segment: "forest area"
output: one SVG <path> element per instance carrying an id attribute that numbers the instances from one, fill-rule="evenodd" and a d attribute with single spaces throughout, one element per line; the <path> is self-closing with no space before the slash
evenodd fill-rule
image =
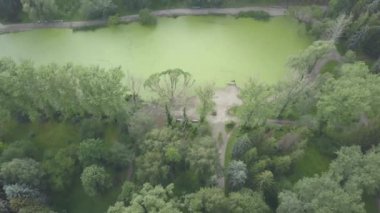
<path id="1" fill-rule="evenodd" d="M 16 22 L 46 21 L 67 20 L 98 19 L 106 19 L 109 17 L 116 17 L 124 15 L 136 13 L 143 9 L 148 8 L 153 10 L 183 7 L 184 8 L 197 8 L 220 7 L 228 6 L 229 7 L 239 6 L 276 4 L 277 5 L 306 4 L 327 4 L 328 0 L 79 0 L 81 1 L 73 0 L 0 0 L 0 21 L 17 23 Z"/>
<path id="2" fill-rule="evenodd" d="M 288 76 L 277 84 L 267 84 L 252 78 L 244 85 L 240 85 L 238 97 L 242 103 L 229 109 L 227 114 L 236 118 L 223 125 L 228 138 L 224 161 L 220 161 L 221 134 L 215 137 L 210 119 L 217 115 L 214 97 L 218 89 L 213 84 L 199 85 L 191 74 L 181 69 L 169 69 L 152 75 L 144 80 L 128 74 L 117 64 L 110 68 L 72 64 L 37 64 L 32 61 L 0 58 L 0 212 L 9 213 L 99 212 L 116 213 L 267 213 L 271 212 L 286 213 L 376 213 L 380 209 L 380 0 L 366 0 L 295 1 L 215 0 L 124 0 L 0 0 L 0 19 L 7 23 L 14 23 L 61 20 L 107 19 L 140 12 L 141 24 L 154 25 L 158 21 L 144 8 L 155 9 L 182 7 L 216 7 L 257 4 L 290 5 L 286 15 L 305 26 L 306 31 L 314 40 L 311 45 L 298 54 L 290 57 L 287 63 Z M 190 98 L 195 98 L 197 119 L 192 118 L 184 103 Z M 151 99 L 146 98 L 141 90 L 147 90 Z"/>

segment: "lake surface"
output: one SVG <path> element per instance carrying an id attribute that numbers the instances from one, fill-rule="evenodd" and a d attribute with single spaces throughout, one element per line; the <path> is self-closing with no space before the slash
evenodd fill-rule
<path id="1" fill-rule="evenodd" d="M 156 27 L 146 27 L 136 23 L 114 27 L 104 28 L 93 31 L 74 32 L 66 29 L 47 29 L 11 34 L 0 35 L 0 57 L 8 56 L 17 59 L 30 59 L 39 64 L 43 64 L 53 62 L 62 64 L 69 62 L 84 65 L 97 65 L 105 67 L 122 66 L 123 70 L 137 77 L 145 79 L 151 74 L 173 68 L 179 68 L 191 73 L 198 83 L 213 82 L 218 86 L 222 86 L 234 79 L 239 85 L 251 78 L 258 79 L 268 83 L 275 83 L 286 75 L 286 62 L 289 56 L 293 55 L 306 48 L 311 42 L 311 38 L 306 35 L 303 26 L 286 17 L 276 17 L 267 22 L 250 19 L 237 19 L 230 17 L 199 17 L 160 18 Z"/>

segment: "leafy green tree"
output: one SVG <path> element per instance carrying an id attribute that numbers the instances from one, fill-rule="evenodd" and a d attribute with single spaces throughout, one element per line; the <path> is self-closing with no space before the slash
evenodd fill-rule
<path id="1" fill-rule="evenodd" d="M 112 1 L 113 0 L 80 0 L 81 4 L 80 11 L 82 15 L 86 18 L 92 19 L 93 18 L 106 18 L 110 15 L 114 13 L 116 11 L 116 7 Z"/>
<path id="2" fill-rule="evenodd" d="M 283 156 L 275 157 L 273 160 L 274 170 L 276 174 L 282 174 L 288 171 L 290 168 L 292 161 L 291 157 L 286 155 L 287 156 Z"/>
<path id="3" fill-rule="evenodd" d="M 256 185 L 257 185 L 259 189 L 264 190 L 269 189 L 274 183 L 274 177 L 272 172 L 267 170 L 266 170 L 262 172 L 255 177 Z"/>
<path id="4" fill-rule="evenodd" d="M 241 188 L 245 183 L 247 179 L 247 168 L 244 162 L 240 161 L 234 161 L 231 161 L 228 167 L 226 172 L 227 174 L 227 178 L 229 185 L 233 190 L 237 190 Z"/>
<path id="5" fill-rule="evenodd" d="M 158 24 L 157 23 L 157 19 L 152 13 L 149 9 L 142 9 L 141 11 L 140 9 L 139 16 L 139 20 L 142 25 L 144 25 L 149 26 Z"/>
<path id="6" fill-rule="evenodd" d="M 142 153 L 136 160 L 137 169 L 136 174 L 138 180 L 142 182 L 159 183 L 168 179 L 169 172 L 171 168 L 175 163 L 179 161 L 179 157 L 183 160 L 183 154 L 177 152 L 181 149 L 181 137 L 178 131 L 168 128 L 163 129 L 156 129 L 147 134 L 146 139 L 139 144 L 139 149 Z"/>
<path id="7" fill-rule="evenodd" d="M 29 18 L 33 20 L 40 20 L 45 19 L 49 20 L 54 18 L 56 17 L 58 13 L 58 9 L 55 0 L 21 0 L 23 11 L 27 14 L 28 14 Z"/>
<path id="8" fill-rule="evenodd" d="M 107 211 L 107 213 L 126 213 L 126 207 L 125 207 L 123 202 L 116 202 L 114 205 L 109 207 Z"/>
<path id="9" fill-rule="evenodd" d="M 87 195 L 91 196 L 95 196 L 112 186 L 112 183 L 109 176 L 103 167 L 100 167 L 96 165 L 93 165 L 86 167 L 83 171 L 80 178 L 84 189 Z"/>
<path id="10" fill-rule="evenodd" d="M 200 101 L 200 106 L 198 110 L 200 115 L 200 119 L 202 123 L 203 122 L 208 114 L 212 111 L 215 105 L 215 104 L 213 101 L 213 97 L 215 93 L 215 89 L 213 85 L 208 85 L 203 87 L 199 87 L 196 89 L 196 93 Z"/>
<path id="11" fill-rule="evenodd" d="M 232 157 L 235 159 L 241 159 L 244 154 L 248 149 L 249 151 L 250 145 L 251 147 L 251 142 L 247 135 L 245 134 L 237 139 L 237 141 L 234 145 L 232 151 Z"/>
<path id="12" fill-rule="evenodd" d="M 29 186 L 35 187 L 40 186 L 44 173 L 39 163 L 32 159 L 13 159 L 12 161 L 1 164 L 0 175 L 5 184 L 25 184 Z"/>
<path id="13" fill-rule="evenodd" d="M 105 159 L 107 154 L 107 150 L 105 145 L 103 141 L 98 139 L 88 139 L 83 141 L 79 144 L 78 153 L 78 158 L 82 165 L 87 166 L 93 164 L 98 164 L 105 163 Z"/>
<path id="14" fill-rule="evenodd" d="M 254 192 L 248 189 L 244 189 L 238 192 L 233 192 L 229 194 L 228 199 L 229 208 L 231 213 L 267 213 L 271 212 L 270 209 L 265 202 L 262 195 L 258 192 Z"/>
<path id="15" fill-rule="evenodd" d="M 19 64 L 10 59 L 0 59 L 0 90 L 4 92 L 0 93 L 0 98 L 4 114 L 11 115 L 16 118 L 21 117 L 28 119 L 35 120 L 42 118 L 62 119 L 88 117 L 98 118 L 125 119 L 128 110 L 128 106 L 125 100 L 127 90 L 123 82 L 123 73 L 120 68 L 105 70 L 98 67 L 87 67 L 75 66 L 71 64 L 60 66 L 53 64 L 38 67 L 34 66 L 31 62 L 25 61 Z"/>
<path id="16" fill-rule="evenodd" d="M 160 185 L 156 186 L 153 186 L 147 183 L 143 185 L 142 189 L 138 192 L 134 194 L 129 206 L 125 208 L 121 207 L 121 203 L 117 203 L 114 207 L 111 207 L 108 211 L 108 213 L 119 212 L 142 212 L 140 213 L 147 212 L 165 212 L 180 213 L 181 211 L 179 210 L 177 201 L 175 199 L 173 191 L 175 185 L 171 184 L 164 188 Z"/>
<path id="17" fill-rule="evenodd" d="M 122 190 L 118 197 L 118 201 L 122 201 L 125 205 L 129 204 L 132 199 L 133 195 L 137 187 L 136 186 L 134 183 L 127 180 L 123 183 L 122 188 Z"/>
<path id="18" fill-rule="evenodd" d="M 266 123 L 267 119 L 273 116 L 275 112 L 273 107 L 274 105 L 272 95 L 273 97 L 272 89 L 268 86 L 264 84 L 261 84 L 251 80 L 246 86 L 240 93 L 240 97 L 243 101 L 243 105 L 239 107 L 238 115 L 241 120 L 242 126 L 245 128 L 254 128 L 262 125 Z"/>
<path id="19" fill-rule="evenodd" d="M 295 184 L 293 191 L 294 192 L 286 191 L 279 194 L 280 204 L 277 210 L 278 213 L 283 213 L 320 212 L 343 213 L 348 212 L 363 213 L 365 212 L 364 205 L 361 201 L 361 193 L 348 192 L 342 189 L 342 187 L 336 182 L 326 177 L 314 177 L 312 178 L 305 178 Z"/>
<path id="20" fill-rule="evenodd" d="M 10 161 L 14 158 L 35 158 L 39 156 L 39 153 L 37 149 L 34 144 L 30 141 L 26 140 L 19 140 L 21 141 L 17 141 L 10 143 L 2 153 L 0 158 L 1 162 L 5 162 Z"/>
<path id="21" fill-rule="evenodd" d="M 208 177 L 212 175 L 216 172 L 218 164 L 218 155 L 216 146 L 214 140 L 210 137 L 204 137 L 202 138 L 198 138 L 193 141 L 190 146 L 187 156 L 187 160 L 189 163 L 191 168 L 199 175 L 203 177 L 208 176 Z"/>
<path id="22" fill-rule="evenodd" d="M 202 213 L 200 212 L 214 213 L 225 212 L 229 209 L 229 204 L 227 199 L 224 195 L 224 191 L 222 189 L 218 188 L 203 188 L 201 189 L 195 193 L 189 194 L 185 196 L 185 199 L 184 204 L 187 211 L 187 212 Z"/>
<path id="23" fill-rule="evenodd" d="M 43 167 L 46 172 L 50 185 L 53 190 L 60 191 L 67 189 L 67 187 L 71 185 L 72 181 L 72 178 L 76 171 L 76 164 L 77 162 L 74 147 L 70 147 L 68 148 L 62 149 L 53 155 L 43 161 Z"/>
<path id="24" fill-rule="evenodd" d="M 380 101 L 377 95 L 378 91 L 377 86 L 380 81 L 378 76 L 372 75 L 370 74 L 367 66 L 361 62 L 356 62 L 358 63 L 344 65 L 341 70 L 342 76 L 337 79 L 331 78 L 327 80 L 322 89 L 322 93 L 317 104 L 317 112 L 322 124 L 326 124 L 328 128 L 344 127 L 358 121 L 363 116 L 370 116 L 374 115 L 378 112 L 378 108 Z"/>
<path id="25" fill-rule="evenodd" d="M 347 191 L 356 191 L 357 189 L 364 190 L 368 194 L 375 194 L 379 191 L 380 187 L 380 174 L 377 172 L 380 167 L 380 151 L 379 147 L 372 149 L 367 153 L 363 154 L 359 146 L 353 146 L 351 147 L 344 147 L 340 149 L 337 153 L 337 157 L 330 165 L 329 171 L 327 175 L 331 178 L 336 181 L 341 185 L 344 186 Z"/>
<path id="26" fill-rule="evenodd" d="M 105 154 L 107 162 L 112 165 L 116 168 L 122 169 L 127 167 L 131 161 L 131 160 L 133 157 L 133 152 L 124 144 L 118 142 L 114 142 L 116 143 L 113 143 L 106 155 Z"/>

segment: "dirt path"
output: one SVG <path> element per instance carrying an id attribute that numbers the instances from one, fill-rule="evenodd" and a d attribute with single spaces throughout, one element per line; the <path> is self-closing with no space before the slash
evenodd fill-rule
<path id="1" fill-rule="evenodd" d="M 255 7 L 233 8 L 218 8 L 196 9 L 174 9 L 162 10 L 154 11 L 153 14 L 160 17 L 166 17 L 187 16 L 220 15 L 235 15 L 240 12 L 253 11 L 258 11 L 260 10 L 268 12 L 271 16 L 281 16 L 285 14 L 287 8 L 281 7 L 276 7 Z M 105 20 L 91 20 L 89 21 L 79 21 L 69 22 L 57 21 L 37 23 L 26 23 L 3 25 L 0 22 L 0 33 L 7 33 L 27 31 L 35 29 L 54 28 L 62 28 L 75 29 L 87 27 L 105 26 L 108 22 Z M 138 21 L 139 17 L 138 15 L 131 15 L 127 16 L 120 17 L 121 23 L 128 23 Z"/>
<path id="2" fill-rule="evenodd" d="M 213 137 L 217 142 L 220 164 L 223 169 L 224 167 L 225 153 L 230 134 L 225 131 L 225 124 L 229 121 L 237 121 L 237 118 L 229 115 L 228 111 L 231 107 L 241 105 L 242 101 L 238 97 L 240 90 L 237 86 L 227 86 L 226 88 L 217 90 L 215 93 L 213 100 L 215 103 L 215 109 L 217 113 L 216 116 L 209 115 L 207 119 L 211 127 Z M 222 175 L 218 180 L 218 184 L 220 187 L 224 187 L 224 178 Z"/>

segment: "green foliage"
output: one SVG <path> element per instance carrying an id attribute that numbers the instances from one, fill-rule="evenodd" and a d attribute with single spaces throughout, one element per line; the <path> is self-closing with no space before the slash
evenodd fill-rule
<path id="1" fill-rule="evenodd" d="M 266 123 L 267 119 L 274 115 L 273 102 L 272 104 L 273 99 L 271 97 L 273 96 L 272 89 L 268 86 L 264 84 L 261 84 L 251 80 L 242 90 L 240 93 L 240 97 L 243 101 L 243 105 L 238 109 L 238 117 L 240 118 L 242 126 L 245 128 L 254 128 L 262 125 Z"/>
<path id="2" fill-rule="evenodd" d="M 333 212 L 340 213 L 346 212 L 365 213 L 364 205 L 361 201 L 361 196 L 357 193 L 348 192 L 342 189 L 338 183 L 326 177 L 315 177 L 311 178 L 305 178 L 297 183 L 294 187 L 294 192 L 286 191 L 279 194 L 280 203 L 281 203 L 276 212 L 282 213 L 291 212 L 291 213 L 312 212 Z"/>
<path id="3" fill-rule="evenodd" d="M 141 11 L 140 9 L 139 16 L 139 20 L 142 25 L 150 26 L 158 24 L 157 23 L 157 19 L 152 13 L 149 9 L 142 9 Z"/>
<path id="4" fill-rule="evenodd" d="M 256 20 L 264 21 L 268 21 L 271 17 L 271 16 L 268 12 L 264 11 L 250 11 L 246 12 L 239 12 L 237 16 L 239 18 L 252 18 Z"/>
<path id="5" fill-rule="evenodd" d="M 80 9 L 79 9 L 82 16 L 89 19 L 100 18 L 106 18 L 110 15 L 114 13 L 116 11 L 116 7 L 113 3 L 112 0 L 80 0 L 81 4 Z"/>
<path id="6" fill-rule="evenodd" d="M 362 42 L 362 50 L 368 55 L 373 58 L 377 58 L 380 57 L 380 25 L 368 29 L 367 33 Z"/>
<path id="7" fill-rule="evenodd" d="M 48 20 L 53 19 L 57 16 L 58 10 L 55 0 L 21 0 L 23 11 L 28 15 L 31 20 Z"/>
<path id="8" fill-rule="evenodd" d="M 279 198 L 281 203 L 277 211 L 282 212 L 365 212 L 362 200 L 363 193 L 370 194 L 374 194 L 379 190 L 380 184 L 380 175 L 376 172 L 379 168 L 380 162 L 379 146 L 374 148 L 364 155 L 358 146 L 344 147 L 337 153 L 337 158 L 330 165 L 329 171 L 320 176 L 316 176 L 311 178 L 305 178 L 297 182 L 292 191 L 287 191 L 280 193 Z"/>
<path id="9" fill-rule="evenodd" d="M 100 164 L 105 162 L 105 159 L 107 154 L 105 145 L 103 141 L 98 139 L 89 139 L 82 141 L 79 146 L 78 153 L 78 158 L 82 165 L 87 166 L 91 165 L 92 164 Z"/>
<path id="10" fill-rule="evenodd" d="M 209 177 L 215 174 L 218 167 L 218 155 L 215 141 L 210 137 L 205 137 L 201 138 L 196 138 L 191 144 L 188 152 L 187 159 L 193 171 L 195 171 L 199 175 L 203 177 Z"/>
<path id="11" fill-rule="evenodd" d="M 122 201 L 125 205 L 129 204 L 132 199 L 137 187 L 136 186 L 134 183 L 127 180 L 123 183 L 122 188 L 122 190 L 118 197 L 117 201 Z"/>
<path id="12" fill-rule="evenodd" d="M 177 202 L 174 198 L 173 190 L 175 185 L 171 184 L 164 188 L 161 185 L 153 186 L 147 183 L 145 183 L 139 192 L 135 193 L 134 194 L 129 206 L 128 207 L 124 207 L 121 202 L 116 203 L 115 206 L 109 207 L 108 213 L 113 213 L 134 212 L 163 212 L 180 213 Z"/>
<path id="13" fill-rule="evenodd" d="M 77 163 L 74 147 L 70 147 L 65 149 L 61 149 L 56 153 L 43 161 L 43 167 L 46 172 L 48 179 L 50 185 L 52 189 L 58 191 L 62 191 L 68 188 L 72 184 L 72 180 L 75 173 L 77 169 L 76 163 Z"/>
<path id="14" fill-rule="evenodd" d="M 233 192 L 228 195 L 228 197 L 225 196 L 223 190 L 219 188 L 203 188 L 195 193 L 191 194 L 185 196 L 184 202 L 185 212 L 193 212 L 198 213 L 202 212 L 209 213 L 217 213 L 221 212 L 228 213 L 258 213 L 256 212 L 265 213 L 270 212 L 269 208 L 264 201 L 263 197 L 260 193 L 245 189 L 238 192 Z"/>
<path id="15" fill-rule="evenodd" d="M 255 179 L 256 185 L 257 185 L 259 189 L 264 190 L 270 189 L 274 183 L 274 177 L 272 172 L 267 170 L 266 170 L 257 175 Z"/>
<path id="16" fill-rule="evenodd" d="M 213 85 L 208 85 L 203 87 L 199 87 L 196 89 L 196 93 L 200 101 L 200 106 L 198 110 L 200 115 L 200 119 L 202 123 L 203 122 L 208 114 L 214 110 L 215 104 L 212 99 L 213 99 L 215 93 L 215 89 Z"/>
<path id="17" fill-rule="evenodd" d="M 102 138 L 104 135 L 104 131 L 105 127 L 100 119 L 82 119 L 80 125 L 80 134 L 83 140 L 85 139 L 92 138 Z"/>
<path id="18" fill-rule="evenodd" d="M 239 192 L 233 192 L 229 194 L 229 202 L 228 200 L 230 212 L 237 213 L 266 213 L 271 212 L 270 209 L 265 202 L 262 195 L 258 192 L 254 192 L 250 190 L 246 189 L 244 189 Z"/>
<path id="19" fill-rule="evenodd" d="M 114 16 L 109 16 L 108 18 L 107 25 L 110 26 L 116 26 L 120 24 L 121 23 L 120 18 L 120 16 L 118 15 L 112 15 Z"/>
<path id="20" fill-rule="evenodd" d="M 364 63 L 358 62 L 357 63 L 344 65 L 341 69 L 342 76 L 337 79 L 331 78 L 327 80 L 323 87 L 321 96 L 317 104 L 318 116 L 322 122 L 325 122 L 328 128 L 344 127 L 358 121 L 363 116 L 371 116 L 376 114 L 380 103 L 377 94 L 377 90 L 375 85 L 378 85 L 379 79 L 378 77 L 370 74 L 367 66 Z"/>
<path id="21" fill-rule="evenodd" d="M 122 169 L 127 167 L 131 161 L 133 157 L 133 154 L 131 150 L 124 144 L 118 142 L 114 142 L 108 151 L 106 149 L 106 161 L 111 165 L 118 169 Z"/>
<path id="22" fill-rule="evenodd" d="M 19 140 L 21 141 L 16 141 L 8 145 L 4 151 L 2 153 L 0 158 L 2 163 L 3 162 L 10 161 L 14 158 L 34 158 L 38 156 L 38 151 L 34 144 L 31 142 L 27 140 Z"/>
<path id="23" fill-rule="evenodd" d="M 359 189 L 364 190 L 368 194 L 373 195 L 377 193 L 380 188 L 380 176 L 377 170 L 379 169 L 380 161 L 380 151 L 379 147 L 372 149 L 364 155 L 361 150 L 359 146 L 354 146 L 350 147 L 344 147 L 340 149 L 337 153 L 338 156 L 330 165 L 328 176 L 340 184 L 344 186 L 346 190 L 351 191 L 355 189 Z"/>
<path id="24" fill-rule="evenodd" d="M 233 147 L 232 154 L 233 159 L 241 159 L 244 154 L 251 146 L 251 142 L 247 135 L 242 135 L 244 136 L 239 137 Z"/>
<path id="25" fill-rule="evenodd" d="M 169 166 L 170 161 L 167 161 L 165 155 L 168 149 L 174 149 L 180 150 L 181 140 L 180 136 L 177 131 L 169 128 L 158 130 L 154 130 L 148 133 L 146 140 L 139 144 L 139 148 L 142 153 L 136 160 L 137 168 L 136 175 L 139 181 L 142 182 L 148 181 L 151 183 L 159 183 L 166 180 L 168 177 L 171 163 Z"/>
<path id="26" fill-rule="evenodd" d="M 273 164 L 275 173 L 280 174 L 282 174 L 288 171 L 289 170 L 292 163 L 292 160 L 290 156 L 278 156 L 280 157 L 275 157 L 273 160 Z"/>
<path id="27" fill-rule="evenodd" d="M 154 211 L 163 212 L 171 212 L 176 213 L 180 212 L 175 201 L 173 191 L 174 187 L 173 183 L 165 187 L 165 188 L 160 185 L 154 187 L 149 184 L 144 184 L 142 189 L 138 193 L 134 194 L 133 198 L 130 205 L 126 210 L 128 212 L 143 212 L 147 211 L 150 212 Z"/>
<path id="28" fill-rule="evenodd" d="M 13 159 L 12 161 L 1 164 L 0 175 L 5 184 L 23 184 L 35 187 L 40 186 L 44 173 L 39 163 L 32 159 Z"/>
<path id="29" fill-rule="evenodd" d="M 236 160 L 232 161 L 231 161 L 227 169 L 226 173 L 228 182 L 231 189 L 236 190 L 240 189 L 245 183 L 248 177 L 247 176 L 247 168 L 244 162 L 240 161 L 234 161 Z"/>
<path id="30" fill-rule="evenodd" d="M 229 205 L 222 189 L 218 188 L 203 188 L 198 191 L 198 192 L 191 194 L 187 195 L 185 198 L 184 204 L 188 212 L 196 212 L 194 213 L 206 212 L 215 213 L 220 212 L 224 212 L 228 209 Z"/>
<path id="31" fill-rule="evenodd" d="M 83 170 L 83 171 L 80 178 L 84 189 L 87 195 L 91 196 L 95 196 L 104 191 L 112 186 L 112 183 L 109 176 L 103 167 L 100 167 L 96 165 L 92 165 L 87 167 Z"/>
<path id="32" fill-rule="evenodd" d="M 12 59 L 0 59 L 0 89 L 5 92 L 0 94 L 0 99 L 6 114 L 16 116 L 23 116 L 29 119 L 36 120 L 43 118 L 65 118 L 80 117 L 85 115 L 100 118 L 100 117 L 117 118 L 127 113 L 127 106 L 125 101 L 126 89 L 122 82 L 123 74 L 120 68 L 107 70 L 101 69 L 97 67 L 82 67 L 69 64 L 62 66 L 51 64 L 46 66 L 36 67 L 30 62 L 25 61 L 17 65 Z"/>

